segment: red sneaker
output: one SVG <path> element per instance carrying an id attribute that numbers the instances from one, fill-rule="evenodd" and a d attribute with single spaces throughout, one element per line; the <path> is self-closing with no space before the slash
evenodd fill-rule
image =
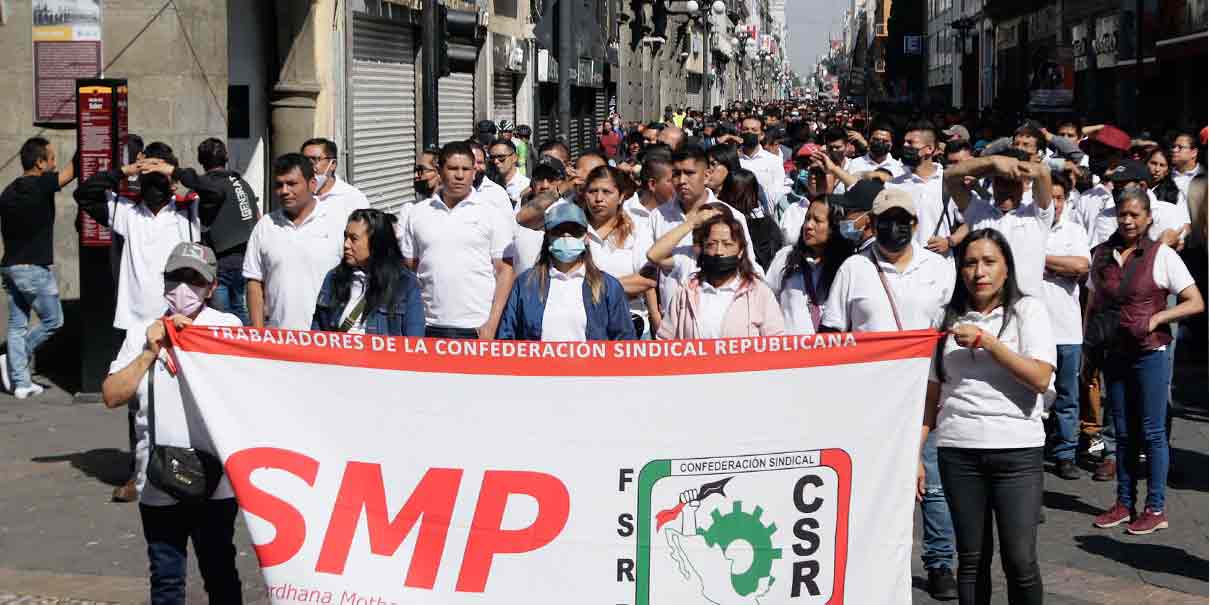
<path id="1" fill-rule="evenodd" d="M 1102 529 L 1115 527 L 1123 523 L 1133 522 L 1135 515 L 1133 510 L 1126 507 L 1120 502 L 1115 502 L 1114 506 L 1094 519 L 1094 526 Z"/>
<path id="2" fill-rule="evenodd" d="M 1144 511 L 1141 515 L 1127 526 L 1127 533 L 1134 535 L 1143 535 L 1152 533 L 1161 529 L 1167 529 L 1169 526 L 1166 516 L 1162 511 L 1154 511 L 1148 507 Z"/>

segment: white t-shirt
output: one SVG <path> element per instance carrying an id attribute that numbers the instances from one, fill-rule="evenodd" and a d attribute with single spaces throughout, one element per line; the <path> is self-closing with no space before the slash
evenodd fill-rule
<path id="1" fill-rule="evenodd" d="M 961 213 L 951 198 L 946 205 L 943 221 L 943 194 L 942 190 L 943 172 L 941 165 L 935 165 L 935 173 L 926 180 L 912 172 L 906 172 L 887 183 L 887 189 L 900 189 L 906 191 L 912 195 L 916 209 L 917 227 L 913 238 L 922 245 L 927 245 L 929 238 L 934 236 L 947 237 L 952 233 L 952 229 L 961 223 Z"/>
<path id="2" fill-rule="evenodd" d="M 953 262 L 912 242 L 912 258 L 902 274 L 895 266 L 884 259 L 874 244 L 866 252 L 853 255 L 842 264 L 833 281 L 822 313 L 821 324 L 841 331 L 864 332 L 886 332 L 898 330 L 890 302 L 870 255 L 875 255 L 884 271 L 904 330 L 936 328 L 942 323 L 945 305 L 949 303 L 954 287 L 956 274 Z"/>
<path id="3" fill-rule="evenodd" d="M 1018 285 L 1023 293 L 1035 296 L 1042 296 L 1042 279 L 1045 263 L 1046 241 L 1052 226 L 1054 214 L 1053 204 L 1042 210 L 1037 204 L 1021 205 L 1006 214 L 990 202 L 972 196 L 965 214 L 965 220 L 972 232 L 979 229 L 994 229 L 1004 236 L 1009 245 L 1015 262 Z"/>
<path id="4" fill-rule="evenodd" d="M 891 173 L 892 177 L 898 177 L 904 174 L 906 170 L 903 164 L 888 153 L 886 157 L 880 162 L 876 161 L 867 153 L 866 155 L 856 158 L 851 159 L 847 164 L 846 171 L 853 176 L 860 176 L 864 173 L 873 171 L 879 168 L 887 169 Z"/>
<path id="5" fill-rule="evenodd" d="M 763 190 L 768 200 L 777 200 L 784 192 L 785 171 L 783 163 L 779 155 L 775 155 L 758 146 L 756 153 L 751 156 L 746 156 L 741 146 L 739 150 L 739 162 L 741 167 L 754 173 L 759 184 Z"/>
<path id="6" fill-rule="evenodd" d="M 1077 278 L 1056 275 L 1046 270 L 1042 287 L 1042 299 L 1045 303 L 1051 320 L 1054 339 L 1057 345 L 1074 345 L 1083 343 L 1082 321 Z M 1046 243 L 1046 256 L 1081 257 L 1090 261 L 1090 252 L 1086 246 L 1087 235 L 1082 226 L 1060 218 L 1057 224 L 1053 226 Z"/>
<path id="7" fill-rule="evenodd" d="M 517 223 L 493 205 L 473 192 L 451 209 L 436 195 L 416 205 L 409 215 L 401 240 L 401 250 L 404 258 L 417 260 L 417 274 L 422 290 L 427 325 L 476 329 L 486 323 L 490 315 L 496 283 L 493 261 L 505 259 Z"/>
<path id="8" fill-rule="evenodd" d="M 704 339 L 721 338 L 723 322 L 728 309 L 734 301 L 740 285 L 740 280 L 737 276 L 720 287 L 716 288 L 704 280 L 699 282 L 699 291 L 697 323 L 699 337 Z"/>
<path id="9" fill-rule="evenodd" d="M 167 353 L 162 351 L 160 357 L 153 365 L 152 371 L 156 371 L 156 388 L 157 444 L 186 447 L 218 454 L 201 419 L 184 407 L 176 377 L 166 371 L 163 360 Z M 140 378 L 136 393 L 138 408 L 135 413 L 135 426 L 136 444 L 134 453 L 136 465 L 136 487 L 140 494 L 140 503 L 150 506 L 166 506 L 175 504 L 176 500 L 145 480 L 150 448 L 150 438 L 148 424 L 148 373 Z M 109 368 L 110 375 L 128 367 L 145 349 L 147 328 L 162 316 L 167 308 L 163 304 L 154 319 L 127 330 L 122 346 Z M 202 309 L 194 323 L 199 326 L 242 326 L 241 320 L 236 315 L 219 312 L 207 306 Z M 234 494 L 225 473 L 210 499 L 234 498 Z"/>
<path id="10" fill-rule="evenodd" d="M 787 279 L 782 279 L 787 260 L 794 247 L 789 245 L 780 249 L 771 262 L 767 277 L 768 284 L 777 297 L 783 315 L 786 333 L 809 335 L 818 332 L 818 327 L 813 322 L 809 306 L 811 299 L 808 293 L 802 271 L 796 271 Z M 827 300 L 827 292 L 823 290 L 822 279 L 823 275 L 822 264 L 814 259 L 807 259 L 808 264 L 813 267 L 810 274 L 818 298 L 815 302 L 820 308 L 820 313 Z"/>
<path id="11" fill-rule="evenodd" d="M 295 330 L 310 330 L 318 295 L 327 273 L 341 262 L 344 230 L 347 224 L 347 214 L 339 206 L 317 203 L 301 225 L 296 225 L 281 208 L 259 219 L 249 239 L 242 269 L 244 278 L 263 282 L 267 326 Z"/>
<path id="12" fill-rule="evenodd" d="M 115 328 L 129 330 L 144 326 L 159 316 L 164 307 L 164 288 L 163 273 L 169 256 L 176 245 L 182 242 L 198 242 L 201 232 L 201 226 L 196 214 L 196 202 L 185 208 L 181 208 L 171 201 L 157 213 L 153 214 L 146 206 L 108 192 L 110 224 L 114 232 L 126 239 L 121 254 L 117 300 L 113 324 Z"/>
<path id="13" fill-rule="evenodd" d="M 985 449 L 1042 447 L 1046 436 L 1042 421 L 1043 397 L 1019 381 L 984 349 L 975 350 L 959 347 L 952 336 L 946 336 L 943 358 L 945 381 L 941 383 L 940 403 L 936 429 L 938 447 Z M 985 315 L 972 311 L 958 319 L 957 324 L 974 324 L 987 333 L 994 335 L 1008 348 L 1024 356 L 1056 366 L 1056 347 L 1045 305 L 1039 298 L 1024 296 L 1014 305 L 1012 318 L 1003 330 L 1004 310 L 1002 306 Z M 931 381 L 938 381 L 938 374 L 934 357 Z"/>
<path id="14" fill-rule="evenodd" d="M 584 265 L 580 264 L 569 273 L 564 273 L 552 266 L 549 270 L 549 289 L 543 315 L 541 341 L 585 341 L 587 320 L 583 294 L 585 272 Z"/>
<path id="15" fill-rule="evenodd" d="M 315 196 L 318 204 L 332 204 L 336 207 L 343 207 L 343 215 L 347 223 L 347 218 L 354 210 L 371 208 L 368 198 L 359 189 L 336 176 L 332 176 L 335 180 L 332 188 L 326 193 Z"/>

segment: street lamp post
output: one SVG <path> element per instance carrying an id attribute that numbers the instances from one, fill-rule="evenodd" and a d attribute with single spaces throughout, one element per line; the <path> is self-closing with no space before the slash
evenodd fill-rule
<path id="1" fill-rule="evenodd" d="M 688 15 L 694 20 L 701 20 L 703 35 L 703 63 L 700 86 L 702 101 L 702 114 L 708 113 L 709 107 L 709 91 L 708 80 L 711 60 L 710 39 L 712 26 L 711 15 L 722 15 L 726 13 L 726 3 L 721 0 L 715 0 L 706 6 L 702 6 L 695 0 L 686 0 L 684 10 L 673 10 L 670 6 L 667 10 L 667 14 L 678 15 Z"/>

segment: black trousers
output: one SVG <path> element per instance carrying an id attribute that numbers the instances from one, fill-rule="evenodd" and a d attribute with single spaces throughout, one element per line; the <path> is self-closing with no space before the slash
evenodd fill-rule
<path id="1" fill-rule="evenodd" d="M 206 592 L 212 605 L 239 605 L 243 603 L 241 583 L 235 563 L 236 551 L 233 541 L 235 518 L 238 511 L 236 500 L 231 498 L 192 503 L 180 503 L 168 506 L 155 506 L 139 505 L 150 565 L 150 604 L 155 605 L 182 605 L 186 604 L 187 542 L 192 541 Z"/>
<path id="2" fill-rule="evenodd" d="M 959 565 L 957 577 L 960 605 L 985 605 L 991 601 L 991 564 L 994 546 L 993 523 L 1000 538 L 1000 553 L 1007 584 L 1007 595 L 1010 605 L 1040 605 L 1043 601 L 1043 589 L 1037 558 L 1037 531 L 1043 491 L 1043 448 L 999 449 L 973 449 L 940 447 L 938 451 L 939 471 L 954 525 Z"/>
<path id="3" fill-rule="evenodd" d="M 479 339 L 479 335 L 476 329 L 428 325 L 425 331 L 425 337 L 432 338 L 461 339 Z"/>

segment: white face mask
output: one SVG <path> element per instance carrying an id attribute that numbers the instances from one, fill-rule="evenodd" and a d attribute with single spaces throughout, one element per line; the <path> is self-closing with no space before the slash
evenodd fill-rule
<path id="1" fill-rule="evenodd" d="M 171 312 L 192 317 L 200 310 L 204 303 L 208 288 L 204 286 L 200 287 L 183 282 L 167 282 L 164 296 Z"/>
<path id="2" fill-rule="evenodd" d="M 312 194 L 318 194 L 325 184 L 328 177 L 326 174 L 315 174 L 316 186 Z"/>

